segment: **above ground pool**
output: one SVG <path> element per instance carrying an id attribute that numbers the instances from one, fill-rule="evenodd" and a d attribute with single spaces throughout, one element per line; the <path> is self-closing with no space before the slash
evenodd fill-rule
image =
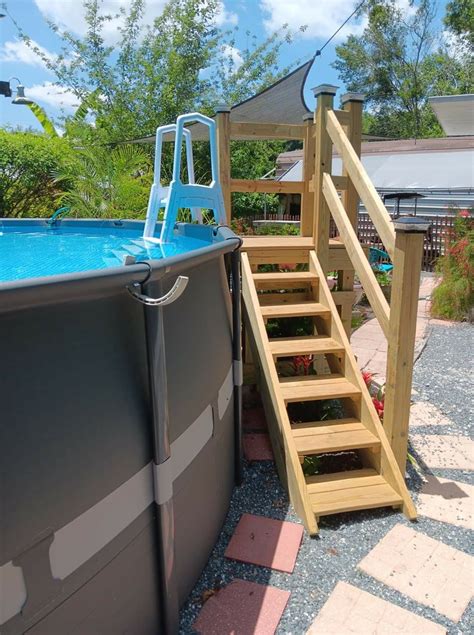
<path id="1" fill-rule="evenodd" d="M 240 466 L 240 332 L 239 239 L 226 227 L 178 224 L 170 244 L 149 246 L 142 241 L 143 223 L 132 221 L 78 221 L 66 219 L 51 227 L 43 220 L 0 220 L 0 347 L 3 370 L 0 381 L 0 465 L 0 588 L 0 632 L 4 635 L 26 633 L 38 635 L 129 633 L 135 635 L 177 632 L 178 612 L 206 563 L 221 528 Z"/>
<path id="2" fill-rule="evenodd" d="M 63 221 L 50 225 L 45 221 L 29 222 L 19 221 L 4 222 L 0 221 L 0 282 L 103 269 L 122 266 L 129 260 L 138 262 L 165 258 L 187 253 L 208 246 L 212 243 L 213 237 L 192 226 L 183 225 L 170 242 L 165 244 L 155 244 L 142 239 L 142 224 L 119 221 Z"/>

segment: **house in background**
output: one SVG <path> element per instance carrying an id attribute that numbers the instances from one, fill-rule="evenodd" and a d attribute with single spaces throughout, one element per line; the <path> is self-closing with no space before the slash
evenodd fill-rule
<path id="1" fill-rule="evenodd" d="M 400 213 L 428 216 L 437 215 L 445 216 L 459 209 L 474 207 L 474 94 L 433 97 L 429 100 L 446 136 L 441 138 L 366 141 L 362 143 L 362 162 L 376 188 L 381 196 L 401 194 L 401 197 L 387 198 L 386 203 L 389 212 L 395 213 L 398 201 Z M 303 171 L 303 150 L 281 153 L 277 159 L 276 180 L 287 181 L 301 181 Z M 299 215 L 299 195 L 290 195 L 282 202 L 281 215 Z M 342 164 L 340 157 L 334 152 L 332 174 L 341 174 Z M 418 193 L 424 197 L 417 199 L 402 197 L 410 193 Z"/>

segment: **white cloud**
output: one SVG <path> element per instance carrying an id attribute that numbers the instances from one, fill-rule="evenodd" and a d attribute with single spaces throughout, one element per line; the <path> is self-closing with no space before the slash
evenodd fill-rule
<path id="1" fill-rule="evenodd" d="M 239 49 L 227 44 L 222 47 L 224 55 L 232 59 L 235 68 L 239 68 L 243 62 L 243 58 Z"/>
<path id="2" fill-rule="evenodd" d="M 78 97 L 70 90 L 47 81 L 42 84 L 38 84 L 26 87 L 25 92 L 26 96 L 42 104 L 47 104 L 56 108 L 74 109 L 79 105 L 80 101 Z"/>
<path id="3" fill-rule="evenodd" d="M 35 0 L 37 7 L 44 16 L 57 24 L 63 30 L 67 30 L 81 36 L 87 32 L 87 26 L 84 15 L 84 8 L 81 0 Z M 123 17 L 119 15 L 111 20 L 104 23 L 103 28 L 103 35 L 107 44 L 112 45 L 116 43 L 121 36 L 117 28 L 123 26 Z M 154 19 L 159 16 L 162 12 L 167 0 L 147 0 L 142 23 L 151 25 Z M 115 16 L 119 13 L 121 8 L 128 8 L 129 3 L 124 0 L 103 0 L 101 14 Z M 220 2 L 219 11 L 215 22 L 220 26 L 227 23 L 236 25 L 237 15 L 226 10 L 224 3 Z"/>
<path id="4" fill-rule="evenodd" d="M 238 22 L 238 16 L 233 12 L 227 10 L 223 2 L 219 2 L 218 8 L 218 12 L 216 18 L 216 22 L 217 26 L 221 27 L 227 24 L 235 26 Z"/>
<path id="5" fill-rule="evenodd" d="M 334 32 L 354 10 L 354 0 L 330 0 L 330 2 L 324 2 L 316 0 L 261 0 L 260 4 L 264 17 L 265 28 L 269 31 L 273 31 L 279 28 L 284 24 L 288 24 L 290 28 L 297 29 L 303 25 L 307 25 L 307 29 L 301 35 L 306 38 L 329 38 Z M 338 33 L 339 40 L 345 37 L 350 33 L 360 33 L 363 29 L 363 25 L 360 20 L 356 21 L 354 19 Z"/>
<path id="6" fill-rule="evenodd" d="M 42 14 L 47 18 L 58 24 L 61 29 L 68 30 L 78 35 L 84 35 L 88 29 L 84 15 L 84 8 L 81 0 L 35 0 L 36 5 Z M 118 16 L 109 21 L 104 23 L 103 30 L 103 34 L 105 39 L 108 44 L 112 44 L 118 41 L 120 35 L 117 28 L 123 26 L 123 16 Z M 155 18 L 161 14 L 167 0 L 147 0 L 143 20 L 144 24 L 151 24 Z M 122 7 L 127 8 L 129 3 L 123 0 L 103 0 L 101 14 L 116 16 Z"/>
<path id="7" fill-rule="evenodd" d="M 356 0 L 260 0 L 260 4 L 264 17 L 264 25 L 268 32 L 272 32 L 287 23 L 293 30 L 306 24 L 307 28 L 300 37 L 328 39 L 354 11 Z M 340 40 L 344 39 L 350 34 L 360 35 L 366 26 L 366 18 L 358 19 L 354 17 L 339 32 L 335 39 Z M 404 12 L 410 14 L 417 9 L 410 6 L 409 0 L 397 0 L 397 3 Z"/>
<path id="8" fill-rule="evenodd" d="M 33 66 L 37 66 L 42 68 L 46 68 L 45 62 L 43 60 L 39 55 L 32 50 L 32 48 L 36 48 L 49 60 L 53 62 L 57 57 L 32 39 L 30 47 L 23 40 L 14 40 L 12 41 L 7 41 L 0 50 L 0 61 L 5 62 L 11 62 L 22 63 Z"/>

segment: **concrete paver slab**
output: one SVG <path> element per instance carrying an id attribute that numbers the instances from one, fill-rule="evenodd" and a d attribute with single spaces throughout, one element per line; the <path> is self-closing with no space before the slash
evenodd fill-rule
<path id="1" fill-rule="evenodd" d="M 440 521 L 469 529 L 474 529 L 474 486 L 464 483 L 434 477 L 430 477 L 418 496 L 417 507 L 419 514 Z"/>
<path id="2" fill-rule="evenodd" d="M 447 632 L 442 626 L 355 587 L 345 582 L 339 582 L 308 630 L 306 635 L 324 635 L 328 634 L 340 635 L 344 634 L 371 635 L 407 634 L 414 635 L 442 635 Z"/>
<path id="3" fill-rule="evenodd" d="M 250 461 L 254 461 L 273 460 L 273 454 L 269 435 L 264 433 L 247 433 L 243 435 L 243 447 L 245 458 Z"/>
<path id="4" fill-rule="evenodd" d="M 226 549 L 225 556 L 229 558 L 270 568 L 289 573 L 293 572 L 303 535 L 303 526 L 292 522 L 277 520 L 251 514 L 243 514 Z"/>
<path id="5" fill-rule="evenodd" d="M 410 436 L 413 447 L 421 458 L 429 468 L 457 469 L 470 470 L 474 470 L 474 441 L 469 438 L 464 436 L 448 435 L 415 435 Z"/>
<path id="6" fill-rule="evenodd" d="M 457 550 L 401 524 L 397 524 L 358 565 L 361 570 L 416 601 L 432 608 L 441 614 L 456 622 L 461 618 L 473 595 L 472 579 L 474 567 L 474 558 L 468 554 Z"/>
<path id="7" fill-rule="evenodd" d="M 427 426 L 452 424 L 451 420 L 447 417 L 433 404 L 423 401 L 419 401 L 412 404 L 410 411 L 410 427 L 419 426 Z"/>
<path id="8" fill-rule="evenodd" d="M 196 632 L 202 635 L 273 635 L 276 630 L 290 596 L 290 592 L 273 587 L 242 580 L 235 580 L 219 591 L 205 603 L 193 627 Z"/>

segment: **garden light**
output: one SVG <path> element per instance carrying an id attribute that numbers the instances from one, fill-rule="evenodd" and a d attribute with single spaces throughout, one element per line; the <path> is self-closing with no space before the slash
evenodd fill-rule
<path id="1" fill-rule="evenodd" d="M 25 89 L 24 85 L 20 84 L 17 86 L 16 93 L 16 97 L 12 100 L 12 104 L 19 105 L 30 105 L 34 103 L 33 100 L 30 99 L 25 96 Z"/>

